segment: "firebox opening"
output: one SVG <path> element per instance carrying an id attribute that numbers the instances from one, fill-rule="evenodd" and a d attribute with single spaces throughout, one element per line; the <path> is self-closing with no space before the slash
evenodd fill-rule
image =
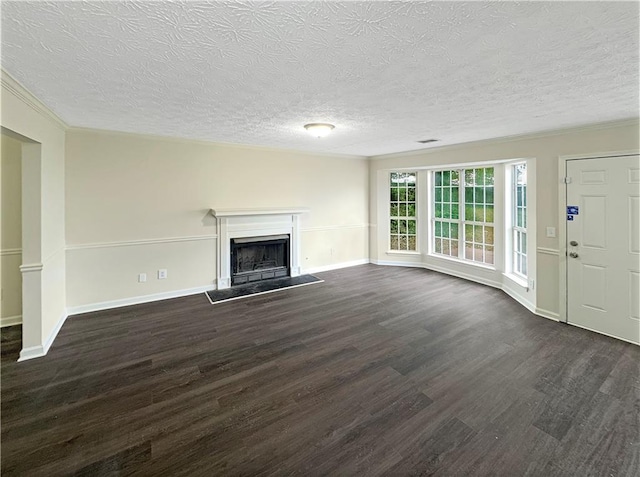
<path id="1" fill-rule="evenodd" d="M 290 272 L 289 255 L 289 235 L 272 235 L 266 236 L 231 239 L 231 286 L 264 280 L 289 276 Z"/>

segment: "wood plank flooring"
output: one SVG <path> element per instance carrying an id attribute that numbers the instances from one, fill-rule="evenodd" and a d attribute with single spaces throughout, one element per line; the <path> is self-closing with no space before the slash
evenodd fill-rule
<path id="1" fill-rule="evenodd" d="M 640 347 L 534 316 L 500 291 L 426 270 L 366 265 L 317 274 L 325 283 L 214 305 L 200 295 L 69 317 L 47 357 L 16 364 L 20 346 L 20 327 L 2 329 L 1 470 L 3 476 L 111 475 L 196 476 L 284 475 L 601 476 L 640 476 Z"/>

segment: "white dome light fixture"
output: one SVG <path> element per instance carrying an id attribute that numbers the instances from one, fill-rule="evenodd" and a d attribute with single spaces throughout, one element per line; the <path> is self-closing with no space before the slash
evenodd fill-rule
<path id="1" fill-rule="evenodd" d="M 326 123 L 310 123 L 303 126 L 311 135 L 319 138 L 327 136 L 335 127 L 334 125 Z"/>

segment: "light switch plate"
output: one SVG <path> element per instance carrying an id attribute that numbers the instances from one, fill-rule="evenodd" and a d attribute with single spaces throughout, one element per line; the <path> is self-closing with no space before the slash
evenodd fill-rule
<path id="1" fill-rule="evenodd" d="M 547 227 L 546 230 L 546 236 L 549 238 L 555 238 L 556 236 L 556 228 L 554 227 Z"/>

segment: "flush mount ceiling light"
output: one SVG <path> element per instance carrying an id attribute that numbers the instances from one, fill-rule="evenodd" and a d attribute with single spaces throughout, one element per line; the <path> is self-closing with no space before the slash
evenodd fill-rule
<path id="1" fill-rule="evenodd" d="M 326 123 L 311 123 L 304 125 L 304 128 L 312 135 L 316 137 L 324 137 L 328 135 L 335 127 L 334 125 Z"/>

